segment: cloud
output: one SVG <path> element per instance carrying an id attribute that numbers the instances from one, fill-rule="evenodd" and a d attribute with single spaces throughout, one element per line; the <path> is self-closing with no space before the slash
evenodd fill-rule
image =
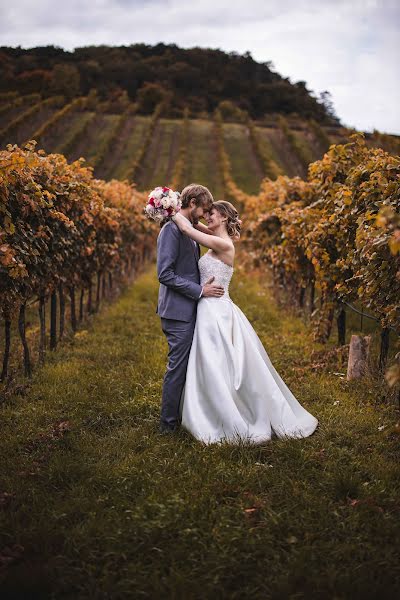
<path id="1" fill-rule="evenodd" d="M 30 47 L 40 45 L 54 44 L 69 49 L 82 46 L 103 44 L 126 45 L 137 43 L 174 43 L 183 47 L 201 46 L 239 52 L 250 51 L 255 59 L 263 62 L 271 60 L 277 72 L 293 81 L 304 80 L 317 95 L 324 90 L 330 90 L 339 117 L 347 124 L 365 130 L 377 129 L 400 134 L 400 115 L 397 108 L 400 98 L 400 85 L 397 74 L 398 66 L 400 7 L 397 0 L 346 0 L 249 0 L 245 2 L 237 0 L 198 0 L 194 3 L 172 0 L 97 0 L 93 2 L 46 0 L 14 0 L 14 3 L 3 3 L 0 28 L 2 45 Z"/>

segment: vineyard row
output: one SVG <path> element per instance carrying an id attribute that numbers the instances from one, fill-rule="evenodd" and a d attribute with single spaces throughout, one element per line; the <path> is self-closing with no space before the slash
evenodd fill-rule
<path id="1" fill-rule="evenodd" d="M 60 299 L 62 332 L 64 309 L 64 289 L 69 293 L 72 329 L 76 330 L 75 291 L 85 289 L 88 295 L 88 308 L 90 313 L 93 278 L 97 279 L 96 305 L 99 300 L 101 288 L 105 288 L 106 274 L 109 282 L 114 277 L 125 278 L 154 252 L 156 230 L 143 214 L 144 196 L 127 183 L 114 180 L 107 182 L 93 178 L 92 171 L 78 160 L 69 165 L 64 156 L 56 154 L 46 156 L 43 151 L 35 152 L 35 143 L 29 143 L 22 149 L 16 146 L 0 152 L 0 308 L 5 324 L 5 347 L 1 380 L 7 377 L 10 352 L 11 321 L 17 314 L 24 355 L 25 374 L 31 373 L 31 360 L 25 333 L 25 312 L 27 303 L 33 299 L 39 301 L 40 331 L 39 357 L 43 359 L 45 334 L 44 306 L 47 299 L 51 298 L 52 313 L 51 348 L 55 342 L 55 325 L 53 321 L 57 291 Z"/>

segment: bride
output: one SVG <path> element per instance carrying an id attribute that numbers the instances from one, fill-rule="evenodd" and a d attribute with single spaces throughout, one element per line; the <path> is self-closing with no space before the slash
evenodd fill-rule
<path id="1" fill-rule="evenodd" d="M 213 203 L 212 208 L 206 216 L 208 227 L 199 223 L 194 227 L 178 212 L 173 219 L 182 232 L 210 250 L 199 259 L 201 286 L 212 277 L 225 289 L 221 298 L 201 297 L 198 303 L 196 324 L 190 352 L 185 385 L 182 395 L 181 410 L 182 427 L 189 431 L 194 437 L 206 443 L 225 441 L 237 442 L 241 439 L 257 443 L 270 440 L 273 432 L 278 437 L 306 437 L 314 433 L 319 421 L 303 408 L 275 370 L 259 338 L 245 315 L 230 299 L 228 287 L 234 271 L 235 248 L 233 241 L 240 236 L 240 222 L 237 211 L 231 203 L 222 200 Z"/>

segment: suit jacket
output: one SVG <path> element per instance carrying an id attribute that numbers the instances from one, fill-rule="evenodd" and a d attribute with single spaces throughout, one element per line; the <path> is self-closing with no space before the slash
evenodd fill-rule
<path id="1" fill-rule="evenodd" d="M 176 224 L 172 221 L 168 221 L 162 228 L 157 238 L 157 271 L 160 284 L 157 311 L 160 317 L 164 318 L 190 322 L 195 316 L 197 308 L 197 302 L 201 293 L 200 276 L 198 267 L 199 253 L 199 246 L 194 244 L 192 239 L 182 233 Z"/>

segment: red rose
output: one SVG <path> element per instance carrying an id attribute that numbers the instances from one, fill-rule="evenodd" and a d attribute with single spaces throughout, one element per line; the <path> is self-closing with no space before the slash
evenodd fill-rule
<path id="1" fill-rule="evenodd" d="M 171 188 L 165 187 L 163 187 L 163 192 L 169 191 L 170 189 Z"/>
<path id="2" fill-rule="evenodd" d="M 149 204 L 153 206 L 153 207 L 155 206 L 154 199 L 152 196 L 149 201 Z"/>

